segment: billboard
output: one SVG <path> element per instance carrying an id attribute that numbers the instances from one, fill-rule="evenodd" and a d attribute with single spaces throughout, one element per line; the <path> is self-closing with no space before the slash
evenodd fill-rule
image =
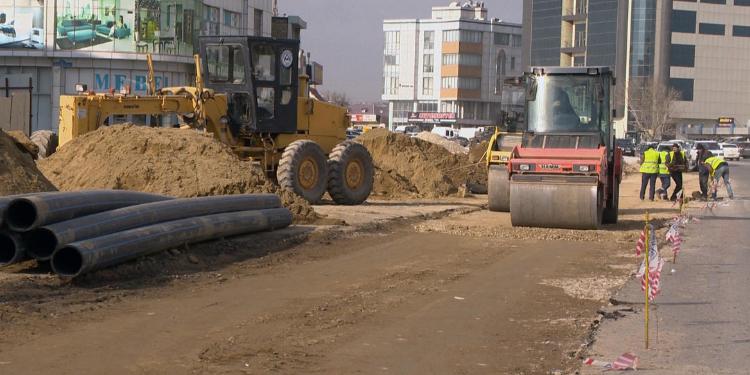
<path id="1" fill-rule="evenodd" d="M 410 112 L 408 118 L 408 123 L 432 124 L 451 123 L 455 123 L 457 119 L 456 113 L 448 112 Z"/>
<path id="2" fill-rule="evenodd" d="M 731 117 L 720 117 L 718 120 L 718 127 L 733 127 L 735 123 L 735 119 Z"/>
<path id="3" fill-rule="evenodd" d="M 57 0 L 54 43 L 57 50 L 82 50 L 100 52 L 147 53 L 192 56 L 196 39 L 200 31 L 200 9 L 199 2 L 195 0 L 169 0 L 165 1 L 143 0 Z"/>
<path id="4" fill-rule="evenodd" d="M 6 0 L 0 2 L 0 48 L 7 49 L 43 49 L 45 41 L 44 22 L 44 0 Z"/>
<path id="5" fill-rule="evenodd" d="M 363 123 L 377 123 L 378 121 L 377 115 L 373 114 L 363 114 L 359 113 L 361 114 L 351 114 L 351 120 L 352 122 Z"/>

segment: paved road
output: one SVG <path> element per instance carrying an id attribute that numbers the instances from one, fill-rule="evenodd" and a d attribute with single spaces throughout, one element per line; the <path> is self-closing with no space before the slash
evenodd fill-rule
<path id="1" fill-rule="evenodd" d="M 668 263 L 665 269 L 667 275 L 673 267 L 676 272 L 663 278 L 663 292 L 651 314 L 657 318 L 652 331 L 652 350 L 645 351 L 643 340 L 644 336 L 642 304 L 633 304 L 637 312 L 623 319 L 605 323 L 592 350 L 593 356 L 610 361 L 625 351 L 632 351 L 640 357 L 642 372 L 649 374 L 750 374 L 750 274 L 750 194 L 750 161 L 731 162 L 731 174 L 737 199 L 710 210 L 703 209 L 694 211 L 702 218 L 701 223 L 693 224 L 687 229 L 683 250 L 676 264 Z M 643 300 L 638 283 L 630 282 L 619 295 L 617 299 L 633 302 Z M 600 373 L 591 369 L 584 369 L 584 373 Z"/>

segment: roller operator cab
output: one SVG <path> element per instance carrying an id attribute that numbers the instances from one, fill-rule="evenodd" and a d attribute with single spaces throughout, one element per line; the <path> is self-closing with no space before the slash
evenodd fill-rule
<path id="1" fill-rule="evenodd" d="M 231 138 L 239 140 L 239 144 L 233 146 L 238 153 L 261 161 L 269 175 L 274 176 L 282 187 L 292 191 L 311 202 L 318 202 L 327 191 L 338 204 L 358 204 L 364 202 L 370 194 L 373 184 L 374 168 L 370 153 L 360 144 L 347 140 L 346 131 L 350 124 L 346 109 L 316 98 L 311 92 L 309 71 L 313 70 L 301 58 L 299 40 L 258 37 L 229 37 L 207 36 L 200 39 L 200 52 L 203 63 L 202 75 L 205 81 L 205 87 L 225 95 L 227 104 L 226 115 L 221 118 L 225 131 L 231 132 Z"/>
<path id="2" fill-rule="evenodd" d="M 612 128 L 612 102 L 611 89 L 615 82 L 610 69 L 606 67 L 544 68 L 539 67 L 526 74 L 526 108 L 527 128 L 521 144 L 513 149 L 510 159 L 501 179 L 507 192 L 506 208 L 510 210 L 512 225 L 580 229 L 596 229 L 603 223 L 616 223 L 618 215 L 619 187 L 622 174 L 622 153 L 616 145 Z"/>

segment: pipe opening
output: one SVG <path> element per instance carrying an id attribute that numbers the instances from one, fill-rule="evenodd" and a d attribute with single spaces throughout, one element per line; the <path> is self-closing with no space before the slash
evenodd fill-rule
<path id="1" fill-rule="evenodd" d="M 8 235 L 0 232 L 0 265 L 9 264 L 15 260 L 18 250 L 15 241 Z"/>
<path id="2" fill-rule="evenodd" d="M 33 257 L 40 260 L 45 260 L 49 259 L 57 248 L 58 244 L 57 238 L 52 231 L 45 228 L 39 228 L 24 235 L 24 239 L 27 245 L 27 253 Z"/>
<path id="3" fill-rule="evenodd" d="M 6 219 L 8 227 L 17 231 L 25 231 L 31 228 L 37 220 L 37 212 L 35 207 L 32 203 L 25 199 L 17 199 L 10 203 L 6 211 Z"/>
<path id="4" fill-rule="evenodd" d="M 78 275 L 81 271 L 83 264 L 83 258 L 80 252 L 75 247 L 64 247 L 55 253 L 51 262 L 52 269 L 59 275 L 65 277 L 73 277 Z"/>

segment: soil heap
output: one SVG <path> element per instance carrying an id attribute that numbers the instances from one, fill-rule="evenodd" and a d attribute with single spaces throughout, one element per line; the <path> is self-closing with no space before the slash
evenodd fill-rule
<path id="1" fill-rule="evenodd" d="M 469 151 L 469 161 L 472 163 L 479 163 L 485 161 L 485 155 L 487 151 L 489 143 L 488 141 L 483 141 L 476 144 L 471 147 Z"/>
<path id="2" fill-rule="evenodd" d="M 481 186 L 486 185 L 486 170 L 480 165 L 470 163 L 466 154 L 453 154 L 441 146 L 402 134 L 390 133 L 384 130 L 366 132 L 356 140 L 363 144 L 371 153 L 376 169 L 373 195 L 391 198 L 417 197 L 424 198 L 438 198 L 457 194 L 463 185 L 474 191 L 481 192 Z"/>
<path id="3" fill-rule="evenodd" d="M 50 191 L 57 191 L 55 187 L 37 168 L 31 155 L 21 150 L 14 139 L 0 129 L 0 196 Z"/>
<path id="4" fill-rule="evenodd" d="M 12 138 L 21 151 L 29 154 L 35 159 L 39 152 L 39 148 L 24 132 L 15 130 L 13 131 L 8 131 L 6 134 Z"/>
<path id="5" fill-rule="evenodd" d="M 469 151 L 467 148 L 462 146 L 457 143 L 447 139 L 437 134 L 429 132 L 422 132 L 418 134 L 417 133 L 416 138 L 444 147 L 445 149 L 454 154 L 465 154 Z"/>
<path id="6" fill-rule="evenodd" d="M 311 206 L 301 198 L 289 192 L 283 192 L 276 186 L 267 181 L 263 172 L 249 161 L 240 160 L 229 147 L 216 140 L 212 136 L 192 130 L 153 128 L 129 125 L 106 126 L 76 139 L 65 145 L 49 158 L 39 162 L 40 170 L 63 191 L 71 191 L 96 188 L 129 190 L 156 193 L 179 197 L 189 197 L 252 193 L 276 193 L 280 195 L 285 206 L 292 210 L 296 222 L 309 222 L 317 218 Z"/>

